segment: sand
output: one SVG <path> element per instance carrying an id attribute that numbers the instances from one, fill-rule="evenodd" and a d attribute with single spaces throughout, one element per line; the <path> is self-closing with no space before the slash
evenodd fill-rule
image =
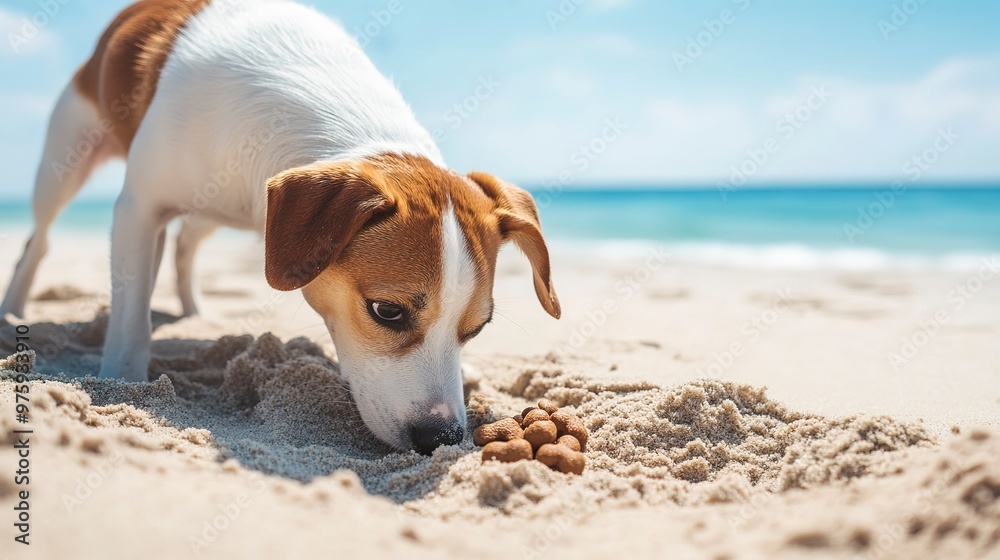
<path id="1" fill-rule="evenodd" d="M 84 274 L 76 287 L 43 276 L 29 310 L 37 374 L 31 375 L 32 546 L 13 544 L 13 507 L 18 500 L 11 475 L 0 477 L 1 536 L 12 558 L 233 558 L 350 557 L 605 558 L 615 555 L 681 558 L 1000 558 L 1000 439 L 995 426 L 996 363 L 977 331 L 947 332 L 945 350 L 928 346 L 905 378 L 885 380 L 860 360 L 865 350 L 849 351 L 843 321 L 870 346 L 890 320 L 902 320 L 892 306 L 934 308 L 938 290 L 963 275 L 865 275 L 868 284 L 896 286 L 906 277 L 905 294 L 876 298 L 885 316 L 863 319 L 842 313 L 872 311 L 863 296 L 851 300 L 842 273 L 789 274 L 673 266 L 672 278 L 645 286 L 640 296 L 576 348 L 573 333 L 587 323 L 575 319 L 554 337 L 545 334 L 552 324 L 532 322 L 527 300 L 506 308 L 528 334 L 484 333 L 494 339 L 469 348 L 469 360 L 479 373 L 466 384 L 471 427 L 512 414 L 545 397 L 583 417 L 591 434 L 584 476 L 562 475 L 534 462 L 482 465 L 472 442 L 440 449 L 431 457 L 395 452 L 375 440 L 363 425 L 339 376 L 334 351 L 296 295 L 269 294 L 252 275 L 252 257 L 232 258 L 209 271 L 206 317 L 181 319 L 159 312 L 149 384 L 95 380 L 106 315 L 99 279 Z M 706 294 L 706 278 L 728 286 L 718 297 L 741 296 L 740 325 L 784 296 L 761 283 L 807 285 L 812 293 L 792 295 L 784 321 L 797 323 L 798 337 L 823 330 L 840 353 L 841 379 L 816 380 L 830 361 L 782 362 L 761 349 L 793 336 L 779 320 L 759 342 L 733 335 L 722 314 L 734 312 Z M 933 385 L 914 388 L 933 366 L 934 351 L 973 363 L 975 385 L 922 402 L 898 403 L 900 395 L 933 393 Z M 563 290 L 570 302 L 632 269 L 628 263 L 594 265 L 566 259 L 578 279 Z M 9 373 L 0 374 L 0 469 L 15 469 L 13 387 Z M 497 298 L 531 291 L 524 266 L 504 256 Z M 719 375 L 703 375 L 732 340 L 742 340 L 748 350 Z M 796 384 L 821 382 L 839 388 L 826 394 L 855 396 L 827 400 Z M 793 373 L 764 388 L 762 362 Z M 167 284 L 153 301 L 157 310 L 174 307 Z M 0 349 L 11 350 L 12 326 L 0 327 Z M 953 327 L 977 323 L 980 310 L 952 322 Z M 662 331 L 698 330 L 682 343 Z M 976 305 L 993 305 L 997 293 L 985 291 Z M 784 343 L 786 361 L 803 349 Z M 987 331 L 995 337 L 996 306 Z M 678 312 L 690 304 L 701 316 Z M 232 254 L 235 241 L 218 244 Z M 872 391 L 885 383 L 895 391 Z M 533 344 L 512 345 L 521 336 Z"/>

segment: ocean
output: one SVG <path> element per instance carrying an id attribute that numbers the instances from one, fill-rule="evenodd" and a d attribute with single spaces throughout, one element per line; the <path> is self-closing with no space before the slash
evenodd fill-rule
<path id="1" fill-rule="evenodd" d="M 983 259 L 1000 255 L 1000 188 L 923 187 L 894 192 L 886 185 L 868 187 L 747 189 L 723 194 L 714 189 L 585 189 L 554 192 L 534 189 L 547 239 L 553 252 L 588 254 L 606 258 L 625 257 L 659 247 L 678 260 L 713 265 L 796 269 L 811 268 L 837 268 L 858 269 L 892 267 L 974 268 Z M 112 201 L 75 200 L 57 222 L 56 231 L 109 232 Z M 24 235 L 30 224 L 28 202 L 0 202 L 0 234 Z"/>

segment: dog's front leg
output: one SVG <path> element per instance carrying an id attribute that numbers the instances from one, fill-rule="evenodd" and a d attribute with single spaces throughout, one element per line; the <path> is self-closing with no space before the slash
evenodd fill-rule
<path id="1" fill-rule="evenodd" d="M 112 230 L 111 263 L 112 290 L 110 314 L 99 377 L 104 378 L 120 378 L 129 381 L 147 381 L 152 329 L 150 311 L 150 303 L 155 275 L 157 252 L 157 241 L 165 224 L 164 215 L 161 210 L 132 194 L 128 184 L 116 203 Z"/>

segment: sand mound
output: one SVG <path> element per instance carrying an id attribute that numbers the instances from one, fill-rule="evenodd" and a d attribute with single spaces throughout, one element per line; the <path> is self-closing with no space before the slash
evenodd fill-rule
<path id="1" fill-rule="evenodd" d="M 995 548 L 1000 542 L 1000 439 L 986 431 L 976 429 L 965 436 L 949 443 L 942 456 L 925 459 L 923 464 L 913 470 L 919 473 L 919 486 L 910 495 L 916 511 L 905 520 L 904 531 L 912 540 L 925 542 L 933 548 L 940 546 L 954 546 L 944 542 L 956 537 L 978 546 L 984 551 L 998 552 Z"/>
<path id="2" fill-rule="evenodd" d="M 575 533 L 576 543 L 641 542 L 650 522 L 643 508 L 656 507 L 668 533 L 720 558 L 730 557 L 752 540 L 774 557 L 796 557 L 806 550 L 829 549 L 856 557 L 910 557 L 932 550 L 941 556 L 974 551 L 988 555 L 1000 541 L 1000 438 L 975 430 L 938 448 L 922 427 L 885 418 L 857 417 L 834 419 L 793 411 L 769 399 L 763 389 L 709 380 L 662 388 L 618 373 L 601 376 L 596 362 L 552 355 L 539 359 L 501 358 L 480 365 L 482 379 L 471 393 L 468 410 L 472 426 L 513 414 L 538 398 L 549 398 L 581 415 L 591 432 L 584 476 L 558 474 L 535 462 L 482 465 L 472 442 L 440 449 L 431 457 L 395 452 L 374 439 L 361 422 L 334 362 L 306 338 L 283 343 L 271 334 L 257 338 L 229 336 L 200 344 L 193 352 L 157 356 L 152 367 L 157 381 L 135 384 L 60 376 L 33 376 L 32 403 L 36 445 L 59 457 L 70 481 L 108 467 L 117 473 L 109 485 L 156 486 L 143 480 L 200 480 L 201 493 L 219 487 L 216 500 L 231 500 L 233 489 L 254 488 L 255 471 L 268 474 L 268 494 L 252 494 L 264 503 L 295 509 L 309 503 L 314 518 L 340 520 L 347 506 L 379 519 L 394 502 L 403 543 L 418 541 L 417 533 L 449 535 L 459 523 L 467 536 L 490 533 L 493 519 L 521 532 L 536 520 L 555 519 L 560 532 L 595 518 L 617 528 L 614 537 L 602 536 L 602 524 Z M 543 548 L 526 532 L 510 543 L 526 554 Z M 162 509 L 172 498 L 150 493 L 142 507 Z M 11 393 L 10 373 L 0 374 L 0 392 L 5 400 Z M 0 502 L 14 499 L 11 481 L 1 480 Z M 14 421 L 4 415 L 0 423 L 7 440 L 13 438 Z M 360 489 L 389 499 L 385 506 Z M 0 368 L 9 368 L 13 361 L 0 359 Z"/>
<path id="3" fill-rule="evenodd" d="M 225 337 L 199 349 L 190 357 L 157 359 L 152 369 L 163 377 L 149 384 L 128 384 L 84 378 L 70 381 L 88 393 L 93 405 L 118 414 L 134 411 L 138 425 L 156 419 L 178 430 L 208 430 L 219 459 L 234 458 L 249 469 L 306 482 L 344 468 L 356 472 L 366 490 L 404 504 L 411 510 L 442 517 L 494 515 L 499 512 L 531 518 L 544 515 L 570 501 L 601 508 L 670 503 L 688 505 L 739 500 L 756 489 L 775 492 L 847 481 L 865 475 L 890 473 L 893 452 L 932 443 L 922 427 L 882 418 L 829 419 L 791 411 L 767 398 L 764 390 L 709 379 L 665 389 L 642 382 L 603 382 L 575 373 L 570 359 L 549 356 L 540 367 L 525 360 L 496 364 L 470 399 L 468 412 L 472 426 L 513 414 L 538 398 L 549 398 L 581 415 L 591 433 L 586 474 L 578 478 L 555 473 L 536 463 L 482 466 L 470 442 L 440 450 L 431 458 L 395 452 L 378 442 L 363 425 L 334 364 L 317 346 L 302 338 L 284 344 L 272 335 Z"/>

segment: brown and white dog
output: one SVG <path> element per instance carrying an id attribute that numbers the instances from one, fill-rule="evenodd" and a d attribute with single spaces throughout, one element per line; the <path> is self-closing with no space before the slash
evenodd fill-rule
<path id="1" fill-rule="evenodd" d="M 491 320 L 493 309 L 492 291 L 497 253 L 504 241 L 513 241 L 531 261 L 536 293 L 546 312 L 558 318 L 561 310 L 551 282 L 549 258 L 533 198 L 525 191 L 485 173 L 459 174 L 444 167 L 440 152 L 391 83 L 380 74 L 345 30 L 322 14 L 286 0 L 142 0 L 124 10 L 103 34 L 91 59 L 82 66 L 60 98 L 52 116 L 33 199 L 34 228 L 0 310 L 22 316 L 33 277 L 46 248 L 48 228 L 102 159 L 127 158 L 125 185 L 115 205 L 111 245 L 112 301 L 100 377 L 146 381 L 151 343 L 150 298 L 162 254 L 166 224 L 175 217 L 186 215 L 177 242 L 178 291 L 186 314 L 197 313 L 192 267 L 196 245 L 219 225 L 261 231 L 265 241 L 265 276 L 276 290 L 302 289 L 306 301 L 324 318 L 337 349 L 340 366 L 365 423 L 382 440 L 398 448 L 425 452 L 462 440 L 466 423 L 459 352 Z M 67 148 L 90 144 L 83 159 L 71 167 L 63 161 Z"/>

